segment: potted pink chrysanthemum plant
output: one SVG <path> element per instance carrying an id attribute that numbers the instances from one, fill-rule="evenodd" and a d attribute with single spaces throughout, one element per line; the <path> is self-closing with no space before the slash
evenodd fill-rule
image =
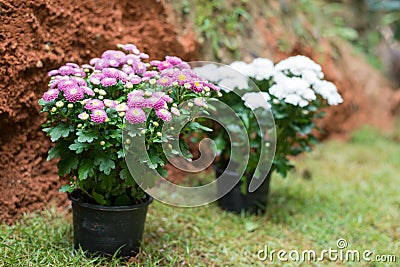
<path id="1" fill-rule="evenodd" d="M 164 61 L 149 61 L 149 56 L 139 51 L 134 44 L 119 45 L 120 50 L 105 51 L 100 58 L 93 58 L 89 64 L 80 65 L 69 63 L 48 73 L 50 77 L 49 87 L 39 102 L 47 118 L 43 129 L 55 144 L 49 151 L 48 160 L 59 157 L 58 168 L 59 177 L 68 177 L 70 182 L 60 189 L 68 193 L 73 209 L 75 246 L 93 252 L 113 253 L 121 247 L 121 255 L 130 255 L 138 250 L 143 231 L 147 208 L 153 199 L 135 182 L 124 159 L 124 147 L 129 140 L 123 140 L 122 135 L 126 125 L 144 123 L 141 134 L 145 136 L 147 152 L 152 155 L 149 165 L 160 173 L 165 174 L 163 167 L 167 161 L 161 145 L 166 141 L 162 133 L 162 125 L 183 112 L 181 103 L 189 101 L 198 108 L 203 108 L 206 98 L 218 95 L 218 88 L 194 74 L 189 65 L 177 57 L 167 56 Z"/>

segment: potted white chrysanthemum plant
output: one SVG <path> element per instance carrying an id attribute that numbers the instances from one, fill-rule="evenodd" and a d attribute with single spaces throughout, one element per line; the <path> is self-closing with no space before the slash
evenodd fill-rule
<path id="1" fill-rule="evenodd" d="M 271 174 L 275 171 L 285 177 L 293 165 L 289 157 L 298 155 L 306 151 L 311 151 L 317 140 L 315 134 L 319 129 L 316 125 L 316 120 L 325 116 L 324 107 L 341 104 L 343 100 L 334 84 L 325 80 L 321 66 L 305 56 L 294 56 L 281 61 L 275 66 L 271 60 L 264 58 L 256 58 L 250 64 L 240 61 L 234 62 L 229 66 L 236 71 L 228 71 L 226 66 L 207 65 L 195 70 L 219 85 L 222 90 L 223 95 L 220 100 L 228 104 L 241 118 L 247 129 L 247 136 L 251 149 L 249 160 L 245 171 L 236 187 L 218 201 L 221 207 L 230 211 L 239 212 L 243 210 L 256 211 L 264 208 L 266 204 Z M 231 146 L 227 145 L 230 141 L 226 132 L 216 125 L 214 129 L 216 136 L 217 153 L 218 157 L 215 163 L 218 176 L 223 172 L 231 158 Z M 254 192 L 250 193 L 248 189 L 252 179 L 256 179 L 260 175 L 257 168 L 263 164 L 270 169 L 268 174 L 262 185 Z M 273 113 L 275 125 L 271 123 L 262 126 L 256 117 L 258 112 L 263 111 Z M 275 149 L 275 155 L 271 163 L 267 162 L 260 164 L 260 156 L 263 152 L 270 153 Z M 268 132 L 261 134 L 260 127 L 274 128 L 269 137 L 270 141 L 265 136 Z"/>

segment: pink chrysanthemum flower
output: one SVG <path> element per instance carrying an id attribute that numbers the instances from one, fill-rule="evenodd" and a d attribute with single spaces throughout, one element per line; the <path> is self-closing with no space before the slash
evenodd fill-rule
<path id="1" fill-rule="evenodd" d="M 152 106 L 157 110 L 162 109 L 166 109 L 168 107 L 165 101 L 161 98 Z"/>
<path id="2" fill-rule="evenodd" d="M 178 65 L 182 63 L 183 62 L 182 59 L 178 58 L 180 57 L 172 56 L 166 56 L 165 59 L 165 61 L 175 66 L 176 65 Z"/>
<path id="3" fill-rule="evenodd" d="M 94 65 L 96 70 L 103 70 L 101 69 L 106 68 L 110 66 L 108 60 L 104 59 L 100 59 L 94 62 L 96 63 Z"/>
<path id="4" fill-rule="evenodd" d="M 102 71 L 102 73 L 104 76 L 105 77 L 119 79 L 120 75 L 120 71 L 118 69 L 114 68 L 104 68 Z"/>
<path id="5" fill-rule="evenodd" d="M 65 66 L 68 66 L 74 68 L 80 68 L 78 64 L 69 62 L 65 64 L 67 65 Z"/>
<path id="6" fill-rule="evenodd" d="M 147 77 L 150 78 L 154 77 L 159 73 L 156 71 L 146 71 L 143 75 L 143 77 Z"/>
<path id="7" fill-rule="evenodd" d="M 87 83 L 83 78 L 79 77 L 74 77 L 70 79 L 74 80 L 79 86 L 87 86 Z"/>
<path id="8" fill-rule="evenodd" d="M 124 50 L 128 51 L 132 51 L 137 50 L 137 46 L 133 44 L 119 44 L 118 47 Z"/>
<path id="9" fill-rule="evenodd" d="M 56 89 L 50 89 L 42 95 L 44 96 L 42 97 L 45 102 L 50 102 L 58 98 L 59 94 L 59 91 Z"/>
<path id="10" fill-rule="evenodd" d="M 95 68 L 91 65 L 87 64 L 83 64 L 82 67 L 83 69 L 87 69 L 92 70 Z"/>
<path id="11" fill-rule="evenodd" d="M 101 85 L 105 87 L 107 87 L 115 85 L 117 82 L 118 81 L 114 78 L 103 78 L 101 81 Z"/>
<path id="12" fill-rule="evenodd" d="M 126 55 L 124 59 L 124 63 L 125 63 L 129 65 L 133 65 L 138 63 L 141 62 L 140 57 L 137 55 L 131 54 L 127 54 L 129 55 Z"/>
<path id="13" fill-rule="evenodd" d="M 58 71 L 59 74 L 64 76 L 76 74 L 74 73 L 76 72 L 74 68 L 70 66 L 63 66 L 59 68 Z"/>
<path id="14" fill-rule="evenodd" d="M 138 62 L 132 65 L 132 66 L 136 74 L 144 74 L 146 71 L 147 70 L 145 64 L 141 62 Z"/>
<path id="15" fill-rule="evenodd" d="M 89 100 L 85 105 L 84 108 L 88 110 L 95 110 L 102 109 L 104 108 L 104 104 L 103 101 L 102 101 L 98 99 L 93 99 Z"/>
<path id="16" fill-rule="evenodd" d="M 144 96 L 144 91 L 142 90 L 135 90 L 129 93 L 128 94 L 128 99 L 129 99 L 134 96 Z"/>
<path id="17" fill-rule="evenodd" d="M 59 74 L 58 70 L 52 70 L 50 71 L 49 71 L 47 75 L 50 77 L 55 76 Z"/>
<path id="18" fill-rule="evenodd" d="M 204 86 L 206 86 L 210 88 L 211 90 L 218 91 L 221 89 L 215 85 L 211 83 L 205 83 Z"/>
<path id="19" fill-rule="evenodd" d="M 171 113 L 176 116 L 180 116 L 180 112 L 178 108 L 174 107 L 171 107 Z"/>
<path id="20" fill-rule="evenodd" d="M 135 85 L 136 84 L 138 84 L 142 82 L 141 76 L 140 78 L 139 76 L 130 74 L 128 78 L 129 82 L 130 82 Z"/>
<path id="21" fill-rule="evenodd" d="M 90 116 L 91 116 L 91 121 L 96 123 L 100 124 L 105 122 L 107 118 L 107 114 L 104 110 L 100 109 L 96 109 L 98 110 L 94 110 Z"/>
<path id="22" fill-rule="evenodd" d="M 83 90 L 79 87 L 74 87 L 70 88 L 66 88 L 64 91 L 64 96 L 69 102 L 73 102 L 73 103 L 81 100 L 84 98 L 84 94 Z"/>
<path id="23" fill-rule="evenodd" d="M 129 75 L 130 74 L 134 73 L 134 69 L 130 66 L 125 64 L 124 66 L 123 64 L 122 70 L 123 72 Z"/>
<path id="24" fill-rule="evenodd" d="M 164 61 L 160 63 L 157 67 L 159 71 L 162 71 L 166 69 L 172 68 L 173 66 L 172 64 L 166 61 Z"/>
<path id="25" fill-rule="evenodd" d="M 104 75 L 100 73 L 92 73 L 94 74 L 90 75 L 89 80 L 92 84 L 97 85 L 101 84 L 101 79 L 105 78 L 104 77 Z"/>
<path id="26" fill-rule="evenodd" d="M 94 91 L 90 88 L 86 86 L 82 86 L 81 88 L 86 95 L 93 96 L 95 95 Z"/>
<path id="27" fill-rule="evenodd" d="M 116 111 L 119 112 L 124 112 L 128 110 L 130 108 L 125 104 L 127 103 L 120 103 L 122 104 L 117 104 L 115 108 Z"/>
<path id="28" fill-rule="evenodd" d="M 149 62 L 151 63 L 150 64 L 157 67 L 161 62 L 162 61 L 157 60 L 153 60 Z"/>
<path id="29" fill-rule="evenodd" d="M 156 110 L 156 112 L 155 112 L 158 117 L 164 121 L 170 121 L 172 118 L 172 116 L 170 112 L 166 109 L 158 109 L 160 110 Z"/>
<path id="30" fill-rule="evenodd" d="M 94 65 L 97 64 L 95 63 L 101 59 L 99 58 L 92 58 L 89 63 L 90 65 Z"/>
<path id="31" fill-rule="evenodd" d="M 64 79 L 66 80 L 62 79 L 64 80 L 59 81 L 57 85 L 58 89 L 62 91 L 68 88 L 74 88 L 78 87 L 78 86 L 77 82 L 71 79 Z"/>
<path id="32" fill-rule="evenodd" d="M 146 99 L 145 100 L 145 107 L 150 108 L 154 108 L 154 106 L 160 98 L 158 97 L 152 97 L 154 96 L 150 97 Z"/>
<path id="33" fill-rule="evenodd" d="M 195 92 L 199 92 L 198 93 L 203 91 L 204 88 L 202 83 L 198 81 L 194 81 L 196 82 L 192 82 L 191 85 L 190 89 Z"/>
<path id="34" fill-rule="evenodd" d="M 140 52 L 139 57 L 143 59 L 148 59 L 149 57 L 149 55 L 145 53 L 141 53 Z"/>
<path id="35" fill-rule="evenodd" d="M 118 62 L 118 63 L 122 61 L 125 57 L 126 56 L 124 52 L 116 50 L 106 50 L 102 55 L 102 59 L 105 59 L 110 61 L 113 60 Z"/>
<path id="36" fill-rule="evenodd" d="M 142 108 L 146 106 L 146 102 L 144 98 L 142 96 L 138 95 L 131 95 L 131 97 L 128 97 L 128 99 L 127 104 L 129 108 Z"/>
<path id="37" fill-rule="evenodd" d="M 193 102 L 196 106 L 203 107 L 207 105 L 204 99 L 205 98 L 195 98 L 193 101 Z"/>
<path id="38" fill-rule="evenodd" d="M 158 84 L 162 86 L 170 86 L 172 83 L 173 82 L 171 78 L 169 77 L 163 77 L 158 80 Z"/>
<path id="39" fill-rule="evenodd" d="M 144 111 L 142 109 L 138 108 L 132 108 L 127 111 L 126 112 L 125 118 L 128 119 L 126 120 L 132 124 L 135 124 L 143 122 L 147 121 L 146 120 L 146 115 Z"/>
<path id="40" fill-rule="evenodd" d="M 117 104 L 116 105 L 115 101 L 108 99 L 104 99 L 103 101 L 105 106 L 111 108 L 115 108 Z"/>

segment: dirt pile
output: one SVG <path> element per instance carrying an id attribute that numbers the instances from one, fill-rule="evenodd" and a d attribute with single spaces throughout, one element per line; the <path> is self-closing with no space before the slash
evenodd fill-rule
<path id="1" fill-rule="evenodd" d="M 66 1 L 56 0 L 10 1 L 0 0 L 0 92 L 0 219 L 9 223 L 24 212 L 38 209 L 53 199 L 60 205 L 65 196 L 60 197 L 58 190 L 59 181 L 56 172 L 55 161 L 45 162 L 50 143 L 41 131 L 40 126 L 43 121 L 39 115 L 38 100 L 46 88 L 47 81 L 46 72 L 67 62 L 83 63 L 109 49 L 115 49 L 117 43 L 134 43 L 142 50 L 155 58 L 162 58 L 168 54 L 178 55 L 189 61 L 196 58 L 198 48 L 191 32 L 186 30 L 186 35 L 178 34 L 175 26 L 168 22 L 165 7 L 160 1 L 145 0 L 135 1 L 123 0 L 119 1 L 99 0 L 80 1 L 76 0 Z"/>

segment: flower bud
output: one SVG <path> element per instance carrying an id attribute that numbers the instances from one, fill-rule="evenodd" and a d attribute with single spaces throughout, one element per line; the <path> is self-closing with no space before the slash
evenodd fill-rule
<path id="1" fill-rule="evenodd" d="M 101 141 L 100 144 L 102 146 L 106 145 L 105 144 L 105 141 Z"/>
<path id="2" fill-rule="evenodd" d="M 141 133 L 142 135 L 146 134 L 146 130 L 144 129 L 140 131 L 142 132 Z"/>
<path id="3" fill-rule="evenodd" d="M 98 98 L 99 100 L 103 100 L 104 98 L 103 94 L 102 96 L 101 94 Z"/>
<path id="4" fill-rule="evenodd" d="M 277 105 L 281 103 L 280 102 L 278 99 L 273 99 L 273 104 Z"/>
<path id="5" fill-rule="evenodd" d="M 56 112 L 57 110 L 57 108 L 56 107 L 52 107 L 51 112 Z"/>
<path id="6" fill-rule="evenodd" d="M 188 103 L 188 107 L 191 107 L 189 108 L 193 107 L 193 103 L 191 102 L 190 102 Z"/>
<path id="7" fill-rule="evenodd" d="M 159 125 L 159 123 L 155 121 L 154 120 L 153 125 L 156 127 L 160 126 Z"/>
<path id="8" fill-rule="evenodd" d="M 160 137 L 162 137 L 162 133 L 161 132 L 157 132 L 157 136 Z"/>
<path id="9" fill-rule="evenodd" d="M 64 106 L 64 102 L 60 101 L 57 101 L 55 105 L 57 106 L 55 107 L 62 108 Z"/>
<path id="10" fill-rule="evenodd" d="M 131 140 L 130 139 L 126 139 L 125 143 L 128 144 L 132 143 L 131 142 Z"/>
<path id="11" fill-rule="evenodd" d="M 144 95 L 147 97 L 150 97 L 152 94 L 153 93 L 149 91 L 145 91 Z"/>
<path id="12" fill-rule="evenodd" d="M 154 79 L 150 79 L 149 82 L 152 86 L 153 85 L 156 83 L 156 80 Z"/>
<path id="13" fill-rule="evenodd" d="M 125 116 L 125 112 L 119 112 L 118 114 L 120 117 L 124 117 Z"/>
<path id="14" fill-rule="evenodd" d="M 99 93 L 99 89 L 97 88 L 96 87 L 93 91 L 96 93 Z"/>
<path id="15" fill-rule="evenodd" d="M 82 128 L 84 126 L 82 124 L 78 124 L 77 127 L 78 128 Z"/>
<path id="16" fill-rule="evenodd" d="M 217 95 L 218 97 L 222 97 L 222 93 L 220 92 L 218 92 Z"/>
<path id="17" fill-rule="evenodd" d="M 205 86 L 204 89 L 207 93 L 208 92 L 210 91 L 210 88 L 207 86 Z"/>
<path id="18" fill-rule="evenodd" d="M 132 89 L 133 88 L 133 84 L 129 82 L 128 81 L 125 85 L 127 89 Z"/>
<path id="19" fill-rule="evenodd" d="M 71 109 L 75 106 L 71 103 L 70 103 L 66 106 L 70 109 Z"/>
<path id="20" fill-rule="evenodd" d="M 103 96 L 104 96 L 108 93 L 104 90 L 102 88 L 101 91 L 100 89 L 98 93 Z"/>
<path id="21" fill-rule="evenodd" d="M 168 147 L 171 151 L 173 148 L 172 144 L 168 144 Z"/>
<path id="22" fill-rule="evenodd" d="M 174 127 L 170 127 L 170 129 L 172 132 L 175 128 Z"/>
<path id="23" fill-rule="evenodd" d="M 107 118 L 106 117 L 105 122 L 109 122 L 110 120 L 111 119 Z"/>
<path id="24" fill-rule="evenodd" d="M 206 96 L 208 97 L 212 94 L 210 92 L 206 92 L 205 95 Z"/>

